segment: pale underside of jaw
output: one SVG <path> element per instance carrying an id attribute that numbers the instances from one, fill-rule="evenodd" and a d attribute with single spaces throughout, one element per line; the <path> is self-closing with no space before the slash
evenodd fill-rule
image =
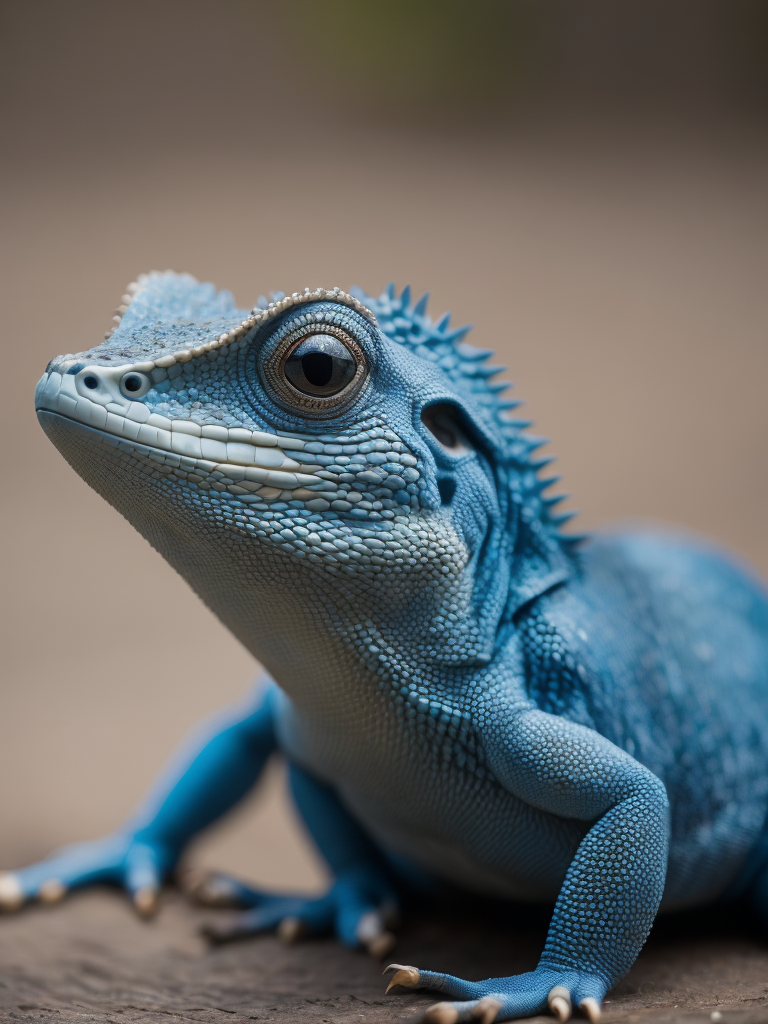
<path id="1" fill-rule="evenodd" d="M 221 425 L 203 425 L 187 419 L 173 420 L 151 411 L 140 401 L 111 402 L 105 405 L 92 401 L 78 393 L 72 376 L 51 372 L 40 381 L 36 396 L 36 409 L 57 414 L 100 433 L 106 443 L 148 457 L 159 466 L 183 470 L 186 478 L 201 488 L 229 492 L 243 501 L 301 500 L 312 511 L 348 511 L 354 508 L 355 495 L 344 495 L 354 500 L 341 500 L 330 483 L 310 471 L 324 467 L 302 464 L 290 458 L 290 451 L 303 451 L 306 442 L 297 437 L 239 427 L 228 428 Z"/>

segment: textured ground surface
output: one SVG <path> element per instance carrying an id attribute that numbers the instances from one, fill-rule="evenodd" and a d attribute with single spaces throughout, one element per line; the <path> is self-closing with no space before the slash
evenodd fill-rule
<path id="1" fill-rule="evenodd" d="M 185 906 L 177 895 L 170 896 L 158 921 L 148 925 L 133 918 L 119 896 L 99 891 L 80 895 L 56 910 L 33 909 L 22 916 L 0 920 L 0 1020 L 162 1024 L 191 1021 L 236 1024 L 250 1020 L 342 1024 L 405 1021 L 430 1000 L 420 995 L 385 995 L 379 966 L 361 954 L 344 951 L 328 940 L 288 948 L 271 936 L 210 950 L 196 937 L 195 928 L 204 915 Z M 632 973 L 609 998 L 604 1020 L 658 1024 L 675 1021 L 708 1022 L 719 1011 L 723 1024 L 754 1024 L 768 1020 L 768 944 L 724 918 L 696 916 L 660 923 Z M 497 972 L 526 970 L 534 964 L 547 919 L 525 911 L 516 925 L 509 926 L 462 911 L 452 916 L 415 918 L 403 931 L 395 958 L 400 962 L 437 966 L 477 977 Z"/>

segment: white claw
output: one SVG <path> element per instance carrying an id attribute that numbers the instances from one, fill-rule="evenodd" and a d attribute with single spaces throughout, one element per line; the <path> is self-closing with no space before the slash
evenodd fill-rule
<path id="1" fill-rule="evenodd" d="M 20 883 L 16 875 L 12 872 L 2 872 L 0 875 L 0 911 L 10 912 L 18 909 L 24 902 L 24 894 Z"/>
<path id="2" fill-rule="evenodd" d="M 383 975 L 392 974 L 385 994 L 389 992 L 392 988 L 399 985 L 408 988 L 414 988 L 418 986 L 420 977 L 418 969 L 414 967 L 395 964 L 391 964 L 383 971 Z"/>
<path id="3" fill-rule="evenodd" d="M 276 931 L 279 938 L 287 944 L 292 944 L 300 940 L 307 934 L 308 930 L 304 922 L 298 918 L 293 916 L 286 916 L 279 924 Z"/>
<path id="4" fill-rule="evenodd" d="M 453 1003 L 447 1002 L 442 1002 L 433 1005 L 426 1010 L 423 1017 L 425 1024 L 455 1024 L 458 1020 L 458 1012 Z"/>
<path id="5" fill-rule="evenodd" d="M 383 923 L 380 915 L 376 910 L 365 913 L 359 920 L 356 929 L 356 937 L 359 942 L 366 944 L 373 939 L 380 935 L 383 930 Z"/>
<path id="6" fill-rule="evenodd" d="M 240 905 L 232 882 L 226 877 L 210 872 L 193 869 L 189 869 L 180 879 L 181 886 L 191 898 L 201 905 L 213 907 L 236 907 Z"/>
<path id="7" fill-rule="evenodd" d="M 491 1024 L 495 1021 L 502 1006 L 502 1002 L 492 997 L 488 996 L 479 1000 L 475 1007 L 470 1011 L 470 1015 L 473 1020 L 479 1021 L 479 1024 Z"/>
<path id="8" fill-rule="evenodd" d="M 38 901 L 48 904 L 54 904 L 63 899 L 67 891 L 67 887 L 58 879 L 52 878 L 44 882 L 39 888 L 37 895 Z"/>
<path id="9" fill-rule="evenodd" d="M 579 1004 L 579 1008 L 592 1024 L 598 1024 L 601 1018 L 601 1008 L 597 1000 L 593 997 L 585 997 Z"/>
<path id="10" fill-rule="evenodd" d="M 396 942 L 395 936 L 384 928 L 383 916 L 377 911 L 371 911 L 361 916 L 356 929 L 356 936 L 358 940 L 368 951 L 372 956 L 382 959 L 390 953 Z"/>
<path id="11" fill-rule="evenodd" d="M 135 908 L 139 915 L 145 918 L 149 918 L 155 914 L 158 908 L 158 890 L 151 886 L 143 886 L 136 890 L 133 896 L 133 903 Z"/>
<path id="12" fill-rule="evenodd" d="M 380 934 L 364 942 L 364 944 L 369 954 L 375 958 L 381 960 L 391 953 L 397 941 L 396 936 L 391 932 L 383 930 Z"/>
<path id="13" fill-rule="evenodd" d="M 547 1001 L 550 1009 L 554 1016 L 561 1022 L 567 1021 L 571 1016 L 572 1008 L 569 990 L 563 986 L 555 986 L 549 992 Z"/>

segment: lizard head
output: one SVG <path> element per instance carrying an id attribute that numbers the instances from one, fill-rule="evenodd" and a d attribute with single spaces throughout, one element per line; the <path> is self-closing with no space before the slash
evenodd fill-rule
<path id="1" fill-rule="evenodd" d="M 399 298 L 391 288 L 378 299 L 321 289 L 264 299 L 250 312 L 236 309 L 230 295 L 185 275 L 152 273 L 130 286 L 108 339 L 92 350 L 53 359 L 38 385 L 35 401 L 41 425 L 71 465 L 158 549 L 245 644 L 271 668 L 290 655 L 298 618 L 316 618 L 363 646 L 373 635 L 417 646 L 423 656 L 460 663 L 489 658 L 500 621 L 569 571 L 569 556 L 548 509 L 530 452 L 537 446 L 505 414 L 486 354 L 463 344 L 464 331 L 450 331 L 447 317 L 435 324 L 426 316 L 426 299 L 412 306 L 408 289 Z"/>

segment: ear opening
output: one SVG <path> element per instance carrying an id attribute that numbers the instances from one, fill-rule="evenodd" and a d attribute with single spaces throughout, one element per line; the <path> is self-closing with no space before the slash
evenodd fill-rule
<path id="1" fill-rule="evenodd" d="M 458 403 L 442 401 L 424 406 L 421 412 L 421 422 L 440 446 L 443 451 L 456 458 L 475 451 L 480 452 L 488 458 L 490 454 L 486 440 L 474 427 L 469 417 Z"/>

